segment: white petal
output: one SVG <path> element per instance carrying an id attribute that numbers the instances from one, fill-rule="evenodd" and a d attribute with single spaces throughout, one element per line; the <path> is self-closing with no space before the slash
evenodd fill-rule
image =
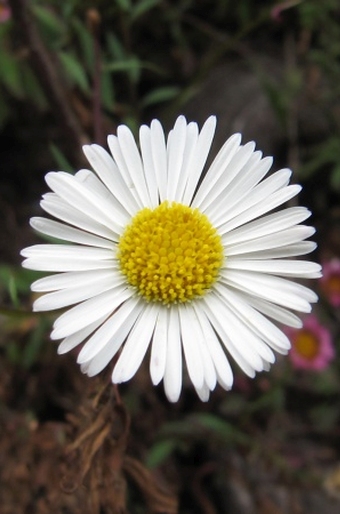
<path id="1" fill-rule="evenodd" d="M 121 147 L 117 136 L 113 135 L 109 135 L 107 140 L 111 153 L 118 168 L 119 174 L 123 180 L 125 184 L 125 186 L 131 194 L 133 196 L 134 200 L 138 206 L 138 210 L 142 209 L 144 206 L 139 194 L 137 190 L 137 185 L 131 175 L 131 170 L 127 167 Z"/>
<path id="2" fill-rule="evenodd" d="M 35 312 L 40 311 L 45 311 L 58 309 L 66 307 L 83 301 L 96 296 L 115 287 L 124 283 L 124 278 L 121 276 L 112 274 L 109 278 L 105 278 L 97 281 L 91 284 L 86 283 L 79 286 L 72 287 L 43 295 L 33 302 L 33 309 Z"/>
<path id="3" fill-rule="evenodd" d="M 215 299 L 213 294 L 210 294 L 208 298 L 204 296 L 203 301 L 206 314 L 221 340 L 226 349 L 244 372 L 247 375 L 252 378 L 255 376 L 255 371 L 262 369 L 262 361 L 256 353 L 250 348 L 249 353 L 246 358 L 240 352 L 235 344 L 235 338 L 237 334 L 230 334 L 229 320 L 226 311 L 221 304 Z"/>
<path id="4" fill-rule="evenodd" d="M 227 285 L 240 290 L 249 294 L 291 309 L 307 313 L 311 311 L 310 301 L 316 301 L 316 296 L 312 291 L 308 290 L 310 294 L 307 297 L 304 293 L 306 288 L 302 289 L 303 286 L 277 277 L 247 272 L 239 272 L 235 270 L 228 270 L 227 278 L 224 277 L 220 280 Z"/>
<path id="5" fill-rule="evenodd" d="M 112 381 L 115 383 L 125 382 L 134 376 L 142 361 L 148 348 L 154 331 L 158 308 L 156 304 L 150 303 L 145 306 L 139 317 L 136 321 L 129 335 L 113 371 L 112 376 Z"/>
<path id="6" fill-rule="evenodd" d="M 218 221 L 223 216 L 224 212 L 230 208 L 230 204 L 234 203 L 236 199 L 241 199 L 261 181 L 267 173 L 272 164 L 272 158 L 265 158 L 261 160 L 262 152 L 254 152 L 238 174 L 226 185 L 224 181 L 218 181 L 221 182 L 215 201 L 211 202 L 204 211 L 214 224 L 217 219 L 216 225 L 218 225 Z"/>
<path id="7" fill-rule="evenodd" d="M 313 252 L 317 246 L 315 242 L 309 241 L 301 241 L 301 242 L 281 247 L 251 252 L 246 252 L 242 255 L 238 254 L 236 258 L 240 260 L 243 259 L 272 259 L 292 257 L 304 255 Z"/>
<path id="8" fill-rule="evenodd" d="M 27 258 L 22 264 L 23 268 L 34 269 L 42 271 L 52 271 L 57 272 L 90 270 L 116 267 L 112 254 L 109 250 L 100 248 L 53 244 L 42 244 L 29 247 L 21 251 L 22 255 Z"/>
<path id="9" fill-rule="evenodd" d="M 191 320 L 189 311 L 184 304 L 179 307 L 179 314 L 181 330 L 181 336 L 185 359 L 189 376 L 193 384 L 196 389 L 202 389 L 204 382 L 204 368 L 198 340 L 199 335 L 196 333 L 195 326 L 190 322 Z"/>
<path id="10" fill-rule="evenodd" d="M 190 165 L 190 174 L 189 174 L 185 190 L 183 196 L 183 203 L 189 205 L 192 203 L 193 197 L 198 184 L 210 150 L 216 127 L 216 116 L 210 116 L 204 124 L 198 137 L 197 148 L 195 156 Z"/>
<path id="11" fill-rule="evenodd" d="M 115 265 L 114 261 L 105 260 L 85 259 L 79 260 L 79 261 L 68 258 L 61 258 L 49 261 L 47 261 L 45 257 L 27 258 L 22 263 L 22 267 L 33 270 L 51 272 L 70 272 L 87 271 L 103 269 L 111 269 Z"/>
<path id="12" fill-rule="evenodd" d="M 235 309 L 237 309 L 238 315 L 244 322 L 249 324 L 256 333 L 270 346 L 275 350 L 281 353 L 286 353 L 290 347 L 290 343 L 286 335 L 275 325 L 251 306 L 248 295 L 237 291 L 232 291 L 229 287 L 222 290 L 218 284 L 219 289 L 226 298 L 227 296 L 229 304 L 234 306 Z"/>
<path id="13" fill-rule="evenodd" d="M 124 340 L 137 318 L 141 310 L 142 301 L 136 297 L 131 297 L 121 305 L 119 309 L 114 311 L 102 325 L 85 344 L 78 356 L 77 362 L 80 364 L 91 361 L 98 353 L 102 352 L 105 347 L 110 346 L 112 353 L 113 347 L 118 349 Z"/>
<path id="14" fill-rule="evenodd" d="M 166 366 L 164 377 L 164 388 L 166 396 L 170 402 L 175 402 L 178 400 L 182 386 L 182 360 L 181 345 L 179 325 L 180 325 L 178 310 L 177 305 L 172 305 L 169 310 L 168 341 L 167 349 Z"/>
<path id="15" fill-rule="evenodd" d="M 185 146 L 184 149 L 181 169 L 176 186 L 175 201 L 182 203 L 184 203 L 183 197 L 187 184 L 190 175 L 192 170 L 197 164 L 197 148 L 199 132 L 197 123 L 190 122 L 187 126 Z"/>
<path id="16" fill-rule="evenodd" d="M 117 200 L 120 204 L 122 208 L 132 216 L 138 211 L 139 207 L 134 197 L 124 181 L 116 164 L 108 153 L 99 145 L 94 144 L 84 146 L 83 150 L 87 158 L 99 177 L 111 193 Z"/>
<path id="17" fill-rule="evenodd" d="M 231 338 L 236 344 L 238 351 L 243 354 L 244 358 L 247 359 L 250 348 L 261 357 L 262 361 L 269 363 L 273 363 L 275 360 L 274 354 L 264 341 L 257 335 L 250 324 L 246 322 L 243 317 L 240 317 L 239 311 L 235 306 L 233 302 L 229 300 L 225 290 L 223 287 L 216 287 L 215 291 L 220 301 L 224 306 L 228 315 L 228 324 L 230 327 L 229 333 L 232 334 Z M 261 367 L 256 371 L 260 371 L 264 368 Z"/>
<path id="18" fill-rule="evenodd" d="M 213 161 L 206 174 L 198 190 L 192 203 L 192 206 L 201 208 L 201 203 L 206 197 L 222 175 L 240 146 L 241 140 L 241 134 L 234 134 L 226 141 Z"/>
<path id="19" fill-rule="evenodd" d="M 118 287 L 113 290 L 106 291 L 100 295 L 90 299 L 70 309 L 59 317 L 57 319 L 54 324 L 54 329 L 51 334 L 51 339 L 60 339 L 68 336 L 78 331 L 94 322 L 101 317 L 112 312 L 120 305 L 131 296 L 131 291 L 123 287 Z"/>
<path id="20" fill-rule="evenodd" d="M 21 255 L 28 258 L 35 257 L 39 257 L 48 259 L 61 257 L 60 258 L 78 259 L 82 259 L 87 260 L 87 259 L 96 258 L 100 260 L 108 260 L 112 258 L 112 252 L 109 250 L 100 248 L 70 245 L 56 244 L 38 244 L 26 248 L 21 251 Z"/>
<path id="21" fill-rule="evenodd" d="M 150 198 L 150 207 L 153 208 L 157 207 L 159 204 L 159 196 L 157 178 L 157 173 L 154 166 L 154 162 L 152 153 L 151 138 L 151 131 L 149 127 L 145 125 L 141 125 L 139 134 L 140 144 L 146 183 Z"/>
<path id="22" fill-rule="evenodd" d="M 74 272 L 69 272 L 47 276 L 32 283 L 31 290 L 35 292 L 48 292 L 73 287 L 77 287 L 81 286 L 85 283 L 90 286 L 91 284 L 104 280 L 109 280 L 114 272 L 115 276 L 117 272 L 114 270 L 92 270 L 94 271 Z"/>
<path id="23" fill-rule="evenodd" d="M 237 256 L 243 254 L 247 254 L 251 252 L 261 251 L 274 248 L 278 248 L 291 245 L 313 236 L 316 228 L 302 225 L 297 225 L 297 226 L 284 230 L 275 232 L 253 239 L 233 244 L 223 243 L 227 257 L 230 256 Z"/>
<path id="24" fill-rule="evenodd" d="M 221 175 L 209 192 L 204 196 L 199 205 L 200 210 L 206 211 L 208 207 L 215 203 L 221 193 L 228 188 L 236 176 L 246 170 L 249 160 L 253 157 L 255 146 L 255 142 L 250 142 L 244 146 L 240 146 L 227 166 L 223 166 Z M 259 152 L 255 161 L 258 162 L 260 157 Z M 207 184 L 208 188 L 210 189 L 209 184 Z"/>
<path id="25" fill-rule="evenodd" d="M 99 223 L 91 218 L 88 214 L 83 213 L 70 205 L 56 194 L 54 193 L 48 193 L 44 195 L 40 205 L 47 213 L 71 225 L 100 236 L 109 240 L 116 240 L 116 237 L 112 231 L 101 223 Z"/>
<path id="26" fill-rule="evenodd" d="M 158 120 L 153 120 L 150 127 L 151 137 L 151 149 L 153 160 L 154 165 L 154 169 L 156 173 L 157 183 L 158 184 L 160 201 L 162 202 L 166 200 L 167 182 L 168 171 L 167 166 L 167 154 L 165 138 L 164 133 L 162 126 Z"/>
<path id="27" fill-rule="evenodd" d="M 176 121 L 173 130 L 169 132 L 167 143 L 168 166 L 167 189 L 166 195 L 168 200 L 172 201 L 176 200 L 176 196 L 180 175 L 181 175 L 183 159 L 186 142 L 187 126 L 185 116 L 179 116 Z"/>
<path id="28" fill-rule="evenodd" d="M 185 314 L 187 327 L 191 327 L 193 343 L 193 350 L 194 348 L 193 358 L 199 358 L 203 366 L 204 384 L 206 384 L 211 391 L 215 388 L 217 379 L 215 367 L 210 353 L 207 347 L 207 343 L 202 329 L 192 305 L 185 304 L 186 312 Z M 204 385 L 198 389 L 204 388 Z M 184 346 L 184 340 L 183 342 L 183 348 Z"/>
<path id="29" fill-rule="evenodd" d="M 233 373 L 230 364 L 212 327 L 210 322 L 201 306 L 201 302 L 193 302 L 192 305 L 204 336 L 203 342 L 204 341 L 209 352 L 215 367 L 219 383 L 221 384 L 224 389 L 228 390 L 232 387 L 233 381 Z"/>
<path id="30" fill-rule="evenodd" d="M 140 200 L 139 204 L 146 207 L 151 205 L 151 200 L 145 179 L 143 166 L 140 154 L 133 136 L 132 133 L 128 127 L 124 125 L 120 125 L 117 130 L 117 135 L 122 157 L 125 162 L 125 168 L 128 172 L 132 183 L 134 184 L 136 196 L 138 196 Z"/>
<path id="31" fill-rule="evenodd" d="M 248 223 L 232 231 L 225 234 L 222 239 L 224 243 L 230 245 L 247 241 L 290 228 L 306 220 L 311 214 L 309 210 L 303 207 L 292 207 L 265 216 L 261 218 Z"/>
<path id="32" fill-rule="evenodd" d="M 300 318 L 291 312 L 283 308 L 266 301 L 259 298 L 251 297 L 249 295 L 244 297 L 245 301 L 249 303 L 253 307 L 262 313 L 271 318 L 285 325 L 293 327 L 298 329 L 302 328 L 303 324 Z M 238 295 L 242 297 L 242 295 L 239 291 Z"/>
<path id="33" fill-rule="evenodd" d="M 106 315 L 99 318 L 94 322 L 82 329 L 69 336 L 62 340 L 58 347 L 57 354 L 64 354 L 70 351 L 80 344 L 84 342 L 88 336 L 92 333 L 105 321 Z"/>
<path id="34" fill-rule="evenodd" d="M 126 222 L 126 216 L 122 216 L 118 209 L 113 209 L 112 203 L 105 198 L 90 190 L 85 185 L 81 183 L 73 176 L 67 173 L 61 172 L 50 172 L 44 178 L 51 189 L 71 205 L 76 205 L 78 210 L 91 217 L 98 222 L 103 224 L 112 230 L 115 236 L 118 238 Z"/>
<path id="35" fill-rule="evenodd" d="M 77 172 L 74 177 L 80 182 L 85 185 L 88 190 L 97 195 L 107 203 L 107 205 L 110 205 L 110 212 L 115 212 L 115 216 L 120 220 L 120 224 L 124 226 L 129 220 L 131 216 L 125 206 L 121 204 L 117 198 L 111 192 L 101 180 L 92 172 L 84 169 Z M 116 191 L 118 190 L 117 183 L 116 185 Z"/>
<path id="36" fill-rule="evenodd" d="M 52 220 L 40 217 L 33 217 L 30 221 L 32 228 L 46 235 L 62 240 L 80 244 L 110 249 L 112 250 L 114 246 L 113 242 L 89 233 Z"/>
<path id="37" fill-rule="evenodd" d="M 298 194 L 302 187 L 298 185 L 287 186 L 291 174 L 290 170 L 280 170 L 261 182 L 241 199 L 235 198 L 233 202 L 226 203 L 225 210 L 222 212 L 219 220 L 214 220 L 214 226 L 219 228 L 219 233 L 223 234 L 236 228 L 274 209 Z"/>
<path id="38" fill-rule="evenodd" d="M 141 305 L 136 305 L 124 322 L 120 324 L 112 337 L 108 339 L 105 345 L 96 353 L 92 359 L 81 364 L 82 371 L 91 377 L 101 372 L 110 362 L 115 356 L 124 342 L 135 323 L 141 309 Z"/>
<path id="39" fill-rule="evenodd" d="M 160 306 L 158 312 L 158 316 L 152 341 L 150 361 L 150 372 L 152 383 L 157 386 L 164 376 L 166 364 L 167 345 L 168 333 L 168 310 L 166 307 Z"/>
<path id="40" fill-rule="evenodd" d="M 74 178 L 79 182 L 84 185 L 90 190 L 106 200 L 112 202 L 113 206 L 118 209 L 123 216 L 129 217 L 127 212 L 122 207 L 106 186 L 104 184 L 98 177 L 95 173 L 87 169 L 82 169 L 75 173 Z"/>
<path id="41" fill-rule="evenodd" d="M 210 390 L 208 386 L 204 383 L 202 387 L 199 389 L 196 388 L 197 393 L 199 397 L 202 402 L 206 402 L 209 400 L 210 394 Z"/>
<path id="42" fill-rule="evenodd" d="M 240 259 L 237 257 L 230 257 L 227 261 L 227 265 L 228 269 L 244 270 L 272 274 L 289 277 L 289 276 L 301 278 L 318 278 L 322 276 L 321 269 L 322 269 L 320 265 L 312 262 L 301 260 L 293 260 L 289 261 L 285 260 L 263 260 Z"/>

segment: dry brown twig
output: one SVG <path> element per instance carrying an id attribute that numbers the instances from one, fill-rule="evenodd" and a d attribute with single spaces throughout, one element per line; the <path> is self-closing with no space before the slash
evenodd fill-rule
<path id="1" fill-rule="evenodd" d="M 128 514 L 127 503 L 127 478 L 132 486 L 136 486 L 147 504 L 150 514 L 178 514 L 178 502 L 176 496 L 164 490 L 158 485 L 150 471 L 138 460 L 126 454 L 128 440 L 130 429 L 130 418 L 116 388 L 110 383 L 99 382 L 99 378 L 94 384 L 100 388 L 87 395 L 77 413 L 69 416 L 72 440 L 65 449 L 64 476 L 61 483 L 62 490 L 72 495 L 79 487 L 84 486 L 88 489 L 88 498 L 92 514 L 99 514 L 102 509 L 113 514 Z"/>

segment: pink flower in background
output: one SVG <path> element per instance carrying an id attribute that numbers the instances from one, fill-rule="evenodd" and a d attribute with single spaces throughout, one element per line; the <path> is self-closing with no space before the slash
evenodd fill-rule
<path id="1" fill-rule="evenodd" d="M 0 23 L 3 23 L 7 21 L 11 18 L 11 11 L 6 0 L 0 0 Z"/>
<path id="2" fill-rule="evenodd" d="M 287 328 L 285 331 L 291 342 L 292 346 L 289 355 L 291 362 L 295 368 L 310 370 L 321 371 L 328 367 L 330 361 L 334 359 L 335 353 L 330 332 L 325 326 L 321 325 L 317 317 L 313 315 L 306 317 L 302 329 Z"/>
<path id="3" fill-rule="evenodd" d="M 328 300 L 330 304 L 334 307 L 340 307 L 340 259 L 335 258 L 323 264 L 323 277 L 320 278 L 320 286 L 324 294 Z"/>

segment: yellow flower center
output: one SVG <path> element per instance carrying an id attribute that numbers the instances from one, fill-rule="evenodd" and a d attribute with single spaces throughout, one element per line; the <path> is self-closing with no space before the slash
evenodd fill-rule
<path id="1" fill-rule="evenodd" d="M 121 271 L 125 274 L 130 285 L 136 287 L 140 295 L 148 301 L 155 301 L 165 304 L 185 302 L 205 294 L 211 287 L 216 280 L 223 261 L 223 249 L 220 237 L 206 216 L 195 209 L 175 202 L 171 203 L 164 201 L 155 209 L 145 208 L 138 212 L 126 228 L 119 241 L 117 257 L 120 263 Z"/>
<path id="2" fill-rule="evenodd" d="M 307 330 L 300 330 L 294 342 L 295 348 L 300 355 L 305 358 L 309 360 L 313 360 L 317 355 L 319 351 L 319 342 L 317 338 L 314 334 Z"/>

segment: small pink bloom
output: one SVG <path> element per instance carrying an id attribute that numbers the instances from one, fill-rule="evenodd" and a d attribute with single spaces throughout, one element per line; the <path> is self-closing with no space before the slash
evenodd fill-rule
<path id="1" fill-rule="evenodd" d="M 0 0 L 0 23 L 3 23 L 7 21 L 11 18 L 11 11 L 6 0 Z"/>
<path id="2" fill-rule="evenodd" d="M 320 324 L 316 316 L 311 315 L 305 318 L 302 329 L 294 329 L 290 328 L 285 330 L 286 334 L 290 338 L 292 346 L 289 355 L 291 362 L 295 368 L 318 371 L 321 371 L 328 367 L 330 361 L 334 359 L 335 353 L 331 335 L 327 328 Z"/>
<path id="3" fill-rule="evenodd" d="M 340 259 L 335 258 L 323 264 L 323 276 L 320 280 L 320 286 L 325 296 L 333 307 L 340 307 Z"/>

